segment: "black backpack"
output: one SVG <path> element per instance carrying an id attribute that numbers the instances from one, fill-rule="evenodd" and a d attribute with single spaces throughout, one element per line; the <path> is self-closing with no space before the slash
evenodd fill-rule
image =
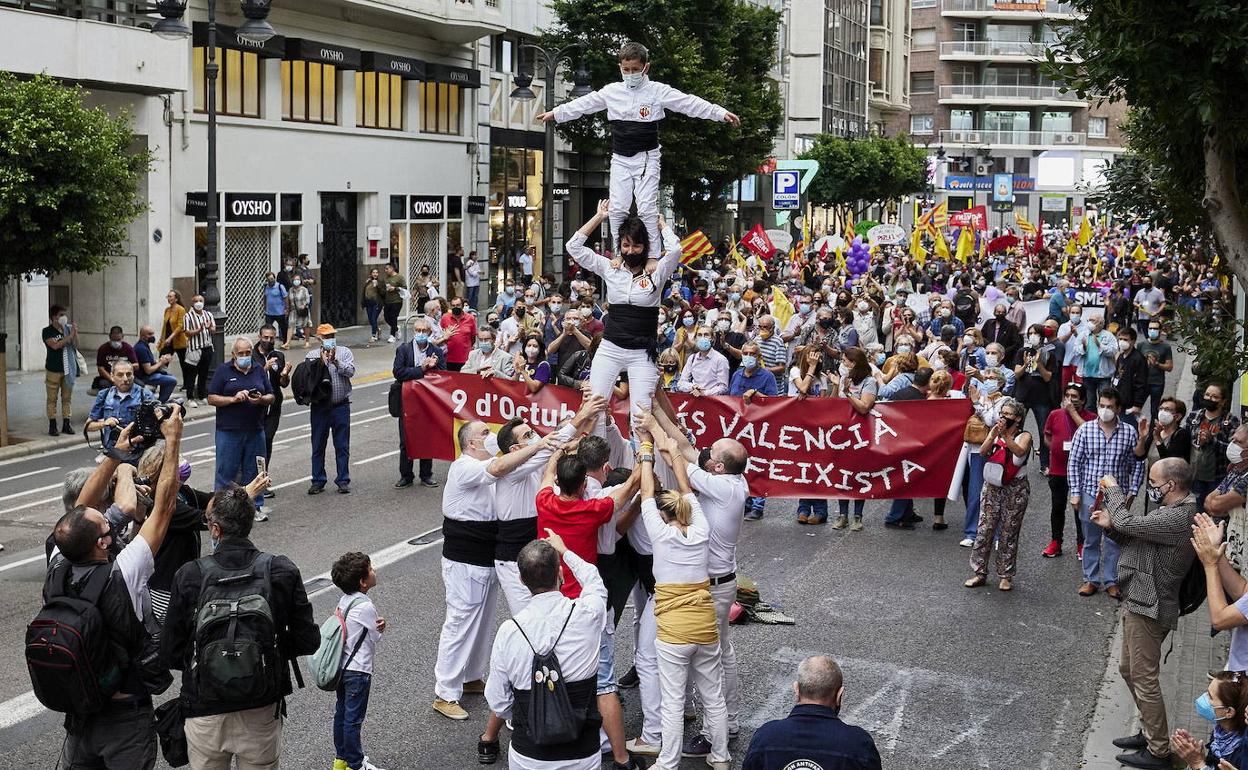
<path id="1" fill-rule="evenodd" d="M 574 602 L 558 636 L 547 653 L 539 655 L 517 621 L 515 625 L 533 652 L 531 686 L 527 715 L 527 736 L 532 743 L 539 746 L 550 746 L 570 743 L 579 737 L 587 717 L 587 709 L 575 709 L 572 705 L 563 673 L 555 649 L 576 607 Z"/>
<path id="2" fill-rule="evenodd" d="M 48 709 L 62 713 L 89 714 L 99 712 L 121 684 L 118 662 L 110 643 L 106 621 L 97 605 L 111 578 L 112 564 L 105 564 L 95 568 L 77 590 L 70 585 L 72 565 L 65 560 L 50 573 L 45 590 L 46 598 L 43 607 L 27 627 L 25 653 L 28 670 L 36 697 Z"/>
<path id="3" fill-rule="evenodd" d="M 979 316 L 979 306 L 973 294 L 963 288 L 956 293 L 953 302 L 956 317 L 963 321 L 967 325 L 975 325 Z"/>
<path id="4" fill-rule="evenodd" d="M 1204 567 L 1199 558 L 1194 558 L 1180 585 L 1178 597 L 1179 601 L 1180 615 L 1187 615 L 1199 609 L 1207 598 L 1207 585 Z"/>
<path id="5" fill-rule="evenodd" d="M 330 402 L 332 398 L 332 385 L 328 368 L 320 358 L 306 359 L 298 364 L 291 377 L 291 384 L 293 395 L 297 404 L 302 405 L 324 405 Z"/>
<path id="6" fill-rule="evenodd" d="M 272 594 L 271 571 L 273 555 L 260 552 L 251 564 L 236 570 L 224 568 L 211 555 L 197 560 L 202 575 L 194 628 L 192 670 L 199 700 L 207 705 L 260 704 L 276 702 L 282 697 L 282 673 L 284 664 L 278 649 L 276 626 L 270 603 Z"/>

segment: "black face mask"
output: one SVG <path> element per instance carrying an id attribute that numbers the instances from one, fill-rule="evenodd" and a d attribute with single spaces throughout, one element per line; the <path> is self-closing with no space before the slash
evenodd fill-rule
<path id="1" fill-rule="evenodd" d="M 704 448 L 699 452 L 698 463 L 698 467 L 705 471 L 710 472 L 706 466 L 711 460 L 711 456 L 712 452 L 710 448 Z"/>
<path id="2" fill-rule="evenodd" d="M 817 321 L 817 323 L 820 327 L 826 330 L 832 328 L 834 324 L 833 319 L 829 318 L 822 318 Z"/>
<path id="3" fill-rule="evenodd" d="M 454 316 L 459 316 L 463 314 L 463 307 L 452 307 L 451 311 Z"/>
<path id="4" fill-rule="evenodd" d="M 663 365 L 662 369 L 666 373 L 675 373 L 678 369 L 677 365 L 671 364 Z"/>
<path id="5" fill-rule="evenodd" d="M 632 254 L 624 252 L 622 255 L 625 264 L 632 268 L 643 267 L 647 260 L 647 255 L 643 252 Z"/>
<path id="6" fill-rule="evenodd" d="M 526 313 L 526 308 L 517 308 L 515 312 L 516 313 L 516 317 L 521 318 L 525 317 Z"/>

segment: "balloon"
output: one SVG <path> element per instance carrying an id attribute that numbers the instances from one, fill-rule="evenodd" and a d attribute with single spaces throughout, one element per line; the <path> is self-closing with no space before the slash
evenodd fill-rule
<path id="1" fill-rule="evenodd" d="M 862 237 L 856 234 L 852 242 L 854 248 L 860 248 L 862 245 Z"/>

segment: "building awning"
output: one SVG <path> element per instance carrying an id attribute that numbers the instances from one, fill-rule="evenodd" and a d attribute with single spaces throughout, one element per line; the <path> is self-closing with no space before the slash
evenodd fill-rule
<path id="1" fill-rule="evenodd" d="M 317 41 L 299 38 L 286 38 L 284 59 L 314 62 L 331 65 L 343 70 L 359 70 L 361 66 L 362 53 L 359 49 Z"/>
<path id="2" fill-rule="evenodd" d="M 397 75 L 404 79 L 426 80 L 426 63 L 420 60 L 393 54 L 369 51 L 363 51 L 361 59 L 361 64 L 363 71 Z"/>
<path id="3" fill-rule="evenodd" d="M 216 45 L 223 49 L 243 51 L 256 53 L 263 58 L 282 58 L 286 51 L 286 39 L 278 34 L 263 42 L 256 42 L 245 39 L 238 35 L 236 28 L 227 25 L 217 24 Z M 192 26 L 192 36 L 193 46 L 206 48 L 208 40 L 208 23 L 196 21 Z"/>
<path id="4" fill-rule="evenodd" d="M 479 88 L 481 84 L 480 70 L 458 67 L 439 63 L 429 62 L 425 64 L 425 81 L 430 82 L 449 83 L 468 88 Z"/>

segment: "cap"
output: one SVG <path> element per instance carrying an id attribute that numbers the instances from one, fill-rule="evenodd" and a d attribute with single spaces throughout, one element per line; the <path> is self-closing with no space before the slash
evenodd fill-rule
<path id="1" fill-rule="evenodd" d="M 331 324 L 323 323 L 317 327 L 316 331 L 317 337 L 323 337 L 337 334 L 336 333 L 336 329 Z"/>

